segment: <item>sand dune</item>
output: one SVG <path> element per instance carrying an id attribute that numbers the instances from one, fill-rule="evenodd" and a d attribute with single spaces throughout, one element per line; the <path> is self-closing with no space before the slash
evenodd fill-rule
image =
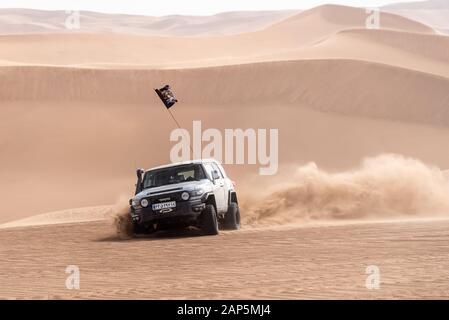
<path id="1" fill-rule="evenodd" d="M 448 78 L 370 62 L 334 59 L 336 60 L 311 60 L 264 63 L 220 67 L 180 70 L 115 70 L 37 67 L 4 67 L 0 69 L 2 75 L 11 80 L 0 88 L 0 98 L 4 101 L 75 101 L 136 104 L 158 106 L 158 102 L 151 89 L 169 82 L 177 89 L 177 94 L 184 104 L 202 106 L 212 105 L 216 106 L 237 104 L 252 105 L 263 103 L 294 105 L 302 104 L 321 111 L 328 111 L 346 114 L 395 120 L 444 125 L 449 125 L 449 114 L 447 108 L 449 101 Z M 333 79 L 340 79 L 337 84 Z M 326 96 L 321 93 L 326 90 Z"/>
<path id="2" fill-rule="evenodd" d="M 177 15 L 157 17 L 122 14 L 108 14 L 86 11 L 80 11 L 80 30 L 69 30 L 64 25 L 69 14 L 64 11 L 47 11 L 27 9 L 0 9 L 0 34 L 70 33 L 76 32 L 89 33 L 110 33 L 133 34 L 161 36 L 195 36 L 228 35 L 258 31 L 276 24 L 292 15 L 298 15 L 289 22 L 297 23 L 300 19 L 313 16 L 319 19 L 321 24 L 329 23 L 357 27 L 362 27 L 366 18 L 364 11 L 359 9 L 334 5 L 325 5 L 313 9 L 303 14 L 298 14 L 299 10 L 267 11 L 249 11 L 220 13 L 212 16 L 187 16 Z M 427 8 L 423 7 L 417 8 L 411 8 L 406 4 L 399 7 L 389 6 L 383 7 L 386 11 L 397 13 L 418 21 L 423 20 L 412 16 L 414 12 L 423 16 L 431 10 L 436 14 L 429 19 L 424 19 L 424 24 L 430 20 L 434 22 L 443 21 L 443 15 L 444 9 Z M 398 18 L 386 13 L 382 19 L 388 28 L 421 32 L 430 32 L 428 28 L 403 18 L 399 22 Z M 436 15 L 440 12 L 440 18 Z"/>
<path id="3" fill-rule="evenodd" d="M 289 29 L 293 27 L 308 26 L 313 29 L 322 29 L 320 30 L 331 29 L 366 28 L 366 20 L 369 15 L 364 8 L 357 8 L 338 5 L 323 5 L 318 7 L 302 12 L 279 23 L 269 28 L 273 29 L 284 30 Z M 394 14 L 383 12 L 381 21 L 380 28 L 385 29 L 400 30 L 425 33 L 434 33 L 433 29 L 419 22 Z"/>
<path id="4" fill-rule="evenodd" d="M 447 1 L 443 0 L 431 0 L 427 1 L 409 2 L 388 5 L 383 7 L 382 10 L 407 17 L 433 27 L 437 30 L 444 33 L 448 33 L 449 27 L 449 5 Z"/>
<path id="5" fill-rule="evenodd" d="M 159 37 L 105 34 L 50 34 L 28 35 L 5 35 L 0 37 L 0 60 L 14 61 L 18 64 L 98 66 L 143 65 L 150 68 L 220 65 L 260 61 L 257 57 L 270 55 L 272 57 L 279 53 L 294 50 L 321 41 L 339 31 L 356 28 L 365 28 L 366 10 L 347 7 L 326 5 L 300 13 L 260 31 L 229 36 L 217 36 L 193 38 L 185 37 Z M 434 30 L 424 25 L 393 14 L 384 14 L 381 28 L 386 29 L 432 34 Z M 33 55 L 28 54 L 32 49 Z"/>
<path id="6" fill-rule="evenodd" d="M 347 29 L 328 36 L 310 46 L 294 45 L 289 48 L 281 46 L 266 51 L 262 49 L 255 54 L 257 46 L 250 46 L 246 52 L 230 53 L 233 49 L 225 48 L 221 51 L 213 49 L 214 53 L 207 49 L 200 52 L 194 44 L 187 42 L 185 48 L 190 50 L 181 53 L 174 48 L 164 46 L 148 52 L 151 47 L 145 46 L 148 37 L 96 35 L 78 35 L 68 36 L 56 35 L 22 36 L 18 38 L 4 37 L 0 44 L 5 49 L 0 54 L 6 57 L 0 61 L 2 66 L 25 65 L 47 65 L 51 59 L 51 65 L 57 65 L 88 68 L 115 69 L 171 69 L 242 64 L 261 62 L 312 59 L 349 59 L 369 61 L 396 66 L 413 70 L 449 77 L 448 50 L 448 38 L 444 36 L 421 34 L 401 31 L 354 29 Z M 35 53 L 30 61 L 26 49 L 34 42 L 45 43 L 49 46 L 36 46 Z M 106 49 L 110 46 L 116 46 L 114 53 Z M 55 46 L 59 48 L 56 52 L 49 50 Z M 221 46 L 212 40 L 213 45 Z M 132 52 L 128 52 L 128 48 L 133 48 Z M 63 38 L 66 44 L 62 45 Z"/>
<path id="7" fill-rule="evenodd" d="M 341 47 L 345 44 L 349 44 L 349 42 L 343 43 L 345 38 L 352 40 L 355 46 L 357 40 L 365 42 L 362 45 L 370 45 L 387 46 L 399 50 L 402 54 L 409 53 L 417 55 L 420 59 L 414 62 L 415 66 L 421 64 L 422 59 L 426 59 L 440 61 L 446 63 L 449 61 L 449 37 L 436 35 L 431 35 L 407 32 L 402 32 L 386 30 L 377 30 L 353 29 L 339 32 L 335 37 L 328 39 L 334 42 L 339 43 Z M 382 56 L 391 56 L 383 52 Z"/>
<path id="8" fill-rule="evenodd" d="M 114 203 L 120 194 L 131 195 L 135 167 L 148 167 L 169 161 L 168 155 L 172 145 L 168 138 L 173 125 L 151 89 L 166 83 L 172 84 L 181 103 L 174 111 L 183 125 L 190 129 L 192 120 L 202 119 L 205 127 L 224 128 L 281 128 L 280 148 L 281 172 L 285 175 L 290 165 L 313 161 L 326 168 L 339 169 L 351 168 L 366 156 L 390 152 L 412 156 L 443 168 L 449 168 L 449 156 L 441 147 L 448 139 L 448 78 L 395 66 L 396 61 L 383 58 L 390 65 L 358 60 L 333 59 L 254 63 L 240 65 L 176 70 L 98 69 L 60 67 L 12 66 L 0 68 L 0 73 L 7 81 L 0 89 L 1 117 L 9 120 L 0 127 L 0 143 L 3 155 L 1 173 L 4 181 L 0 191 L 9 201 L 1 204 L 1 221 L 9 221 L 39 213 L 67 208 Z M 426 61 L 435 67 L 444 57 L 405 42 L 397 46 L 402 54 L 406 49 L 422 57 L 420 68 L 425 69 Z M 361 37 L 365 41 L 375 42 L 376 37 L 399 35 L 389 31 L 373 35 L 357 31 L 336 34 L 339 41 Z M 257 167 L 228 166 L 234 178 L 250 185 Z M 445 48 L 441 37 L 429 36 L 436 40 L 428 45 Z M 379 48 L 385 51 L 391 41 L 387 39 Z M 23 201 L 23 189 L 31 194 Z M 341 145 L 349 146 L 341 153 Z M 242 193 L 247 187 L 241 182 Z M 259 181 L 260 186 L 266 185 L 266 181 Z M 324 49 L 330 43 L 322 42 Z"/>
<path id="9" fill-rule="evenodd" d="M 82 208 L 70 209 L 37 215 L 3 224 L 0 225 L 0 229 L 7 228 L 12 228 L 36 226 L 46 225 L 90 222 L 109 219 L 112 215 L 113 206 L 107 205 L 109 206 L 105 206 Z"/>
<path id="10" fill-rule="evenodd" d="M 2 159 L 0 192 L 3 198 L 8 200 L 1 203 L 0 222 L 6 222 L 44 212 L 80 207 L 115 203 L 120 195 L 130 196 L 135 182 L 135 167 L 147 168 L 170 161 L 169 156 L 170 148 L 174 145 L 169 140 L 170 131 L 175 128 L 165 110 L 160 106 L 82 102 L 61 102 L 6 102 L 2 104 L 2 117 L 9 120 L 0 129 L 0 143 L 3 155 Z M 225 165 L 231 176 L 236 182 L 243 202 L 248 194 L 247 190 L 264 190 L 282 178 L 291 176 L 291 167 L 314 161 L 318 166 L 332 171 L 352 168 L 368 155 L 376 155 L 387 152 L 402 154 L 420 159 L 445 169 L 449 168 L 449 154 L 442 148 L 449 140 L 449 132 L 447 128 L 320 112 L 303 105 L 281 105 L 273 103 L 251 105 L 226 105 L 211 107 L 185 105 L 173 111 L 178 119 L 187 129 L 191 130 L 191 121 L 202 119 L 203 128 L 280 128 L 279 147 L 280 168 L 277 177 L 257 177 L 258 166 Z"/>
<path id="11" fill-rule="evenodd" d="M 82 13 L 83 30 L 72 34 L 62 29 L 61 12 L 0 10 L 0 120 L 0 224 L 0 298 L 189 298 L 262 298 L 447 298 L 448 200 L 445 196 L 449 175 L 449 154 L 445 148 L 449 139 L 449 39 L 436 34 L 430 26 L 387 12 L 381 15 L 381 30 L 365 30 L 366 10 L 327 4 L 292 16 L 284 12 L 227 13 L 209 17 L 147 17 Z M 152 90 L 168 82 L 174 87 L 179 102 L 172 110 L 183 127 L 191 130 L 192 120 L 202 120 L 202 128 L 279 129 L 279 170 L 276 176 L 257 176 L 259 165 L 224 165 L 236 184 L 245 225 L 242 231 L 221 233 L 218 237 L 198 237 L 194 230 L 119 241 L 109 217 L 124 209 L 133 191 L 136 167 L 147 168 L 170 161 L 170 132 L 176 127 Z M 67 264 L 81 267 L 81 290 L 67 290 L 65 286 Z M 366 266 L 377 265 L 381 272 L 381 289 L 366 289 Z"/>
<path id="12" fill-rule="evenodd" d="M 256 31 L 266 27 L 297 12 L 293 11 L 258 11 L 228 12 L 210 16 L 188 16 L 176 15 L 159 17 L 119 14 L 107 14 L 95 12 L 83 11 L 79 12 L 80 28 L 75 32 L 90 33 L 110 33 L 133 34 L 164 36 L 196 36 L 233 34 Z M 27 9 L 0 9 L 0 34 L 53 33 L 70 33 L 75 31 L 66 27 L 65 22 L 70 13 L 63 11 L 47 11 Z"/>
<path id="13" fill-rule="evenodd" d="M 449 77 L 448 50 L 448 37 L 442 36 L 413 33 L 401 31 L 385 30 L 347 29 L 328 37 L 313 45 L 270 55 L 257 57 L 261 61 L 305 60 L 330 59 L 347 59 L 367 61 L 394 66 L 421 72 L 434 74 L 440 76 Z"/>
<path id="14" fill-rule="evenodd" d="M 387 9 L 387 11 L 396 14 L 406 17 L 430 26 L 436 30 L 444 34 L 449 35 L 449 9 L 435 9 L 431 10 L 421 9 Z"/>
<path id="15" fill-rule="evenodd" d="M 318 59 L 347 58 L 365 60 L 381 63 L 396 65 L 414 70 L 448 76 L 447 51 L 447 37 L 442 36 L 380 30 L 347 29 L 322 38 L 308 47 L 299 43 L 279 44 L 272 48 L 265 50 L 264 45 L 258 50 L 258 45 L 248 43 L 247 47 L 242 49 L 240 45 L 243 41 L 236 45 L 229 41 L 229 46 L 219 38 L 208 41 L 200 38 L 201 44 L 181 39 L 178 45 L 185 47 L 186 51 L 181 52 L 175 47 L 162 44 L 160 39 L 153 44 L 151 38 L 143 37 L 115 35 L 72 35 L 68 36 L 56 35 L 10 36 L 0 37 L 0 47 L 4 49 L 0 54 L 0 64 L 4 66 L 23 65 L 67 66 L 88 68 L 121 69 L 139 68 L 150 69 L 171 69 L 203 67 L 303 59 Z M 31 56 L 26 53 L 33 41 L 47 45 L 35 46 L 35 55 Z M 116 49 L 111 52 L 108 48 L 112 46 Z M 199 50 L 200 46 L 206 49 Z"/>
<path id="16" fill-rule="evenodd" d="M 393 9 L 413 9 L 411 10 L 428 9 L 436 10 L 443 9 L 449 9 L 449 4 L 444 0 L 422 0 L 420 1 L 408 2 L 404 2 L 392 4 L 384 6 L 384 8 Z"/>

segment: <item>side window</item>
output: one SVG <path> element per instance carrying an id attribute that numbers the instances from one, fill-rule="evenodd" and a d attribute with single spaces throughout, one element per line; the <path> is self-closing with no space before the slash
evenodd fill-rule
<path id="1" fill-rule="evenodd" d="M 214 170 L 212 166 L 210 165 L 212 164 L 207 163 L 203 165 L 205 166 L 204 167 L 208 176 L 208 178 L 212 180 L 212 171 Z"/>
<path id="2" fill-rule="evenodd" d="M 213 168 L 214 171 L 215 169 L 218 173 L 221 179 L 222 177 L 223 179 L 223 175 L 221 171 L 218 166 L 214 163 L 211 163 L 211 164 Z"/>
<path id="3" fill-rule="evenodd" d="M 217 165 L 218 167 L 221 174 L 222 174 L 223 178 L 226 177 L 226 174 L 224 169 L 222 165 L 218 164 Z"/>

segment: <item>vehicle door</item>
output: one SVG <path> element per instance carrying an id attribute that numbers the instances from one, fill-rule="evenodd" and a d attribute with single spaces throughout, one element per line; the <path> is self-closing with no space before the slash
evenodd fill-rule
<path id="1" fill-rule="evenodd" d="M 214 193 L 218 212 L 223 212 L 225 211 L 227 207 L 225 191 L 224 180 L 223 176 L 217 166 L 213 163 L 206 163 L 205 166 L 206 171 L 209 176 L 213 182 L 214 184 Z"/>

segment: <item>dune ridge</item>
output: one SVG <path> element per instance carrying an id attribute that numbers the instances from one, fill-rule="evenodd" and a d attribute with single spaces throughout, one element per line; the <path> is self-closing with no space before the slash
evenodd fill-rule
<path id="1" fill-rule="evenodd" d="M 65 224 L 89 222 L 100 221 L 109 219 L 113 214 L 114 206 L 108 205 L 103 206 L 87 207 L 69 209 L 35 215 L 27 218 L 16 220 L 6 223 L 0 225 L 0 229 L 25 227 L 50 225 L 59 224 Z"/>
<path id="2" fill-rule="evenodd" d="M 338 26 L 338 29 L 364 27 L 366 27 L 366 21 L 368 14 L 365 8 L 358 8 L 341 5 L 325 4 L 297 14 L 269 27 L 275 29 L 281 29 L 289 25 L 295 25 L 299 22 L 307 21 L 307 23 L 316 23 L 322 28 L 327 25 L 334 26 Z M 400 30 L 433 34 L 435 31 L 430 27 L 420 22 L 393 13 L 385 12 L 381 12 L 381 23 L 380 27 L 383 29 Z"/>
<path id="3" fill-rule="evenodd" d="M 424 58 L 428 58 L 434 60 L 442 61 L 446 63 L 449 62 L 449 37 L 440 35 L 424 34 L 401 31 L 389 30 L 350 29 L 348 30 L 344 30 L 338 33 L 337 36 L 354 38 L 379 45 L 386 45 L 400 50 L 406 52 L 412 53 Z M 338 39 L 334 41 L 340 41 Z"/>
<path id="4" fill-rule="evenodd" d="M 262 30 L 226 36 L 188 37 L 169 37 L 122 34 L 86 34 L 80 33 L 60 34 L 54 33 L 40 34 L 0 35 L 0 60 L 13 61 L 18 64 L 39 65 L 110 65 L 131 64 L 155 68 L 167 66 L 178 67 L 235 64 L 243 61 L 247 63 L 259 61 L 261 56 L 269 56 L 274 59 L 279 54 L 306 47 L 320 42 L 338 32 L 349 29 L 366 28 L 365 21 L 368 15 L 364 9 L 329 5 L 325 5 L 292 16 Z M 382 17 L 381 29 L 403 31 L 424 34 L 434 34 L 433 29 L 417 22 L 393 14 L 385 13 Z"/>
<path id="5" fill-rule="evenodd" d="M 346 60 L 306 60 L 304 61 L 292 61 L 180 70 L 104 70 L 51 67 L 1 67 L 0 74 L 9 80 L 0 89 L 0 99 L 7 101 L 29 100 L 34 101 L 89 101 L 156 105 L 158 102 L 150 90 L 168 82 L 177 88 L 177 95 L 186 105 L 206 105 L 253 104 L 265 102 L 273 102 L 291 105 L 302 103 L 316 110 L 403 121 L 409 121 L 449 126 L 449 111 L 447 107 L 449 100 L 449 79 L 433 75 L 385 65 L 360 61 Z M 262 87 L 258 79 L 264 79 Z M 340 79 L 338 84 L 332 79 Z M 324 89 L 327 95 L 321 95 Z"/>
<path id="6" fill-rule="evenodd" d="M 171 15 L 158 17 L 154 16 L 123 14 L 108 14 L 81 10 L 79 14 L 81 23 L 78 32 L 89 33 L 110 33 L 133 34 L 160 36 L 192 36 L 225 35 L 242 33 L 260 30 L 297 12 L 288 10 L 276 11 L 255 11 L 227 12 L 209 16 L 195 16 Z M 0 9 L 0 34 L 9 34 L 62 33 L 68 34 L 74 31 L 65 27 L 65 21 L 69 15 L 65 11 L 55 10 L 49 11 L 18 8 L 12 9 Z"/>
<path id="7" fill-rule="evenodd" d="M 177 49 L 158 42 L 154 43 L 149 38 L 133 36 L 92 34 L 86 35 L 46 35 L 0 36 L 0 48 L 5 49 L 0 52 L 0 66 L 53 66 L 98 69 L 174 69 L 193 68 L 294 60 L 350 59 L 375 62 L 438 75 L 449 77 L 448 56 L 448 37 L 437 35 L 388 30 L 371 30 L 353 28 L 340 30 L 326 36 L 309 46 L 303 46 L 301 42 L 275 45 L 273 49 L 256 51 L 252 49 L 236 49 L 220 42 L 219 38 L 212 39 L 210 43 L 204 39 L 199 45 L 208 49 L 198 51 L 196 45 L 184 40 L 178 44 L 187 50 L 180 53 Z M 26 53 L 31 43 L 39 43 L 34 48 L 35 54 L 31 57 Z M 112 51 L 106 49 L 111 46 L 117 48 Z"/>
<path id="8" fill-rule="evenodd" d="M 428 26 L 394 14 L 382 14 L 381 30 L 363 30 L 367 14 L 365 9 L 326 5 L 293 15 L 249 33 L 221 36 L 211 34 L 198 37 L 164 36 L 104 32 L 59 34 L 52 33 L 0 35 L 0 75 L 4 81 L 0 88 L 1 116 L 7 120 L 1 128 L 0 146 L 4 152 L 3 193 L 9 198 L 19 201 L 24 184 L 34 193 L 33 199 L 21 209 L 8 202 L 0 206 L 3 221 L 33 213 L 75 206 L 86 206 L 112 202 L 119 192 L 126 192 L 133 183 L 133 170 L 143 162 L 148 166 L 166 162 L 170 145 L 168 141 L 161 142 L 160 137 L 167 137 L 172 127 L 152 90 L 168 82 L 174 87 L 181 104 L 175 109 L 186 126 L 200 113 L 208 127 L 250 126 L 283 128 L 285 145 L 293 143 L 299 148 L 281 150 L 283 165 L 314 160 L 320 165 L 341 169 L 350 167 L 363 156 L 396 151 L 443 165 L 449 162 L 447 156 L 438 146 L 446 140 L 449 121 L 449 71 L 447 38 L 438 35 Z M 182 22 L 175 16 L 155 24 L 164 32 Z M 65 186 L 72 193 L 64 197 L 59 187 L 62 178 L 72 179 L 72 185 Z M 157 143 L 162 153 L 157 155 L 142 147 L 138 140 L 145 141 L 147 146 Z M 231 167 L 237 180 L 246 177 L 239 168 Z M 351 146 L 343 153 L 335 148 L 338 143 Z M 208 23 L 214 23 L 217 17 L 211 17 Z M 311 136 L 320 145 L 312 145 Z M 42 180 L 47 190 L 41 190 Z"/>
<path id="9" fill-rule="evenodd" d="M 387 5 L 382 7 L 383 11 L 389 12 L 403 16 L 425 24 L 431 26 L 440 32 L 448 34 L 449 20 L 449 6 L 447 0 L 426 0 L 428 1 L 406 2 Z"/>

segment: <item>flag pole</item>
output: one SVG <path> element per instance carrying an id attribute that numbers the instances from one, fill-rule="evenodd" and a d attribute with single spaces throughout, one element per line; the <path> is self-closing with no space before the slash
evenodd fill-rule
<path id="1" fill-rule="evenodd" d="M 179 123 L 174 116 L 171 111 L 170 108 L 166 108 L 171 117 L 177 126 L 181 131 L 185 139 L 187 139 L 184 134 L 184 130 L 180 125 Z M 189 141 L 189 147 L 191 152 L 192 160 L 194 160 L 194 156 L 195 156 L 191 143 L 190 138 Z"/>

